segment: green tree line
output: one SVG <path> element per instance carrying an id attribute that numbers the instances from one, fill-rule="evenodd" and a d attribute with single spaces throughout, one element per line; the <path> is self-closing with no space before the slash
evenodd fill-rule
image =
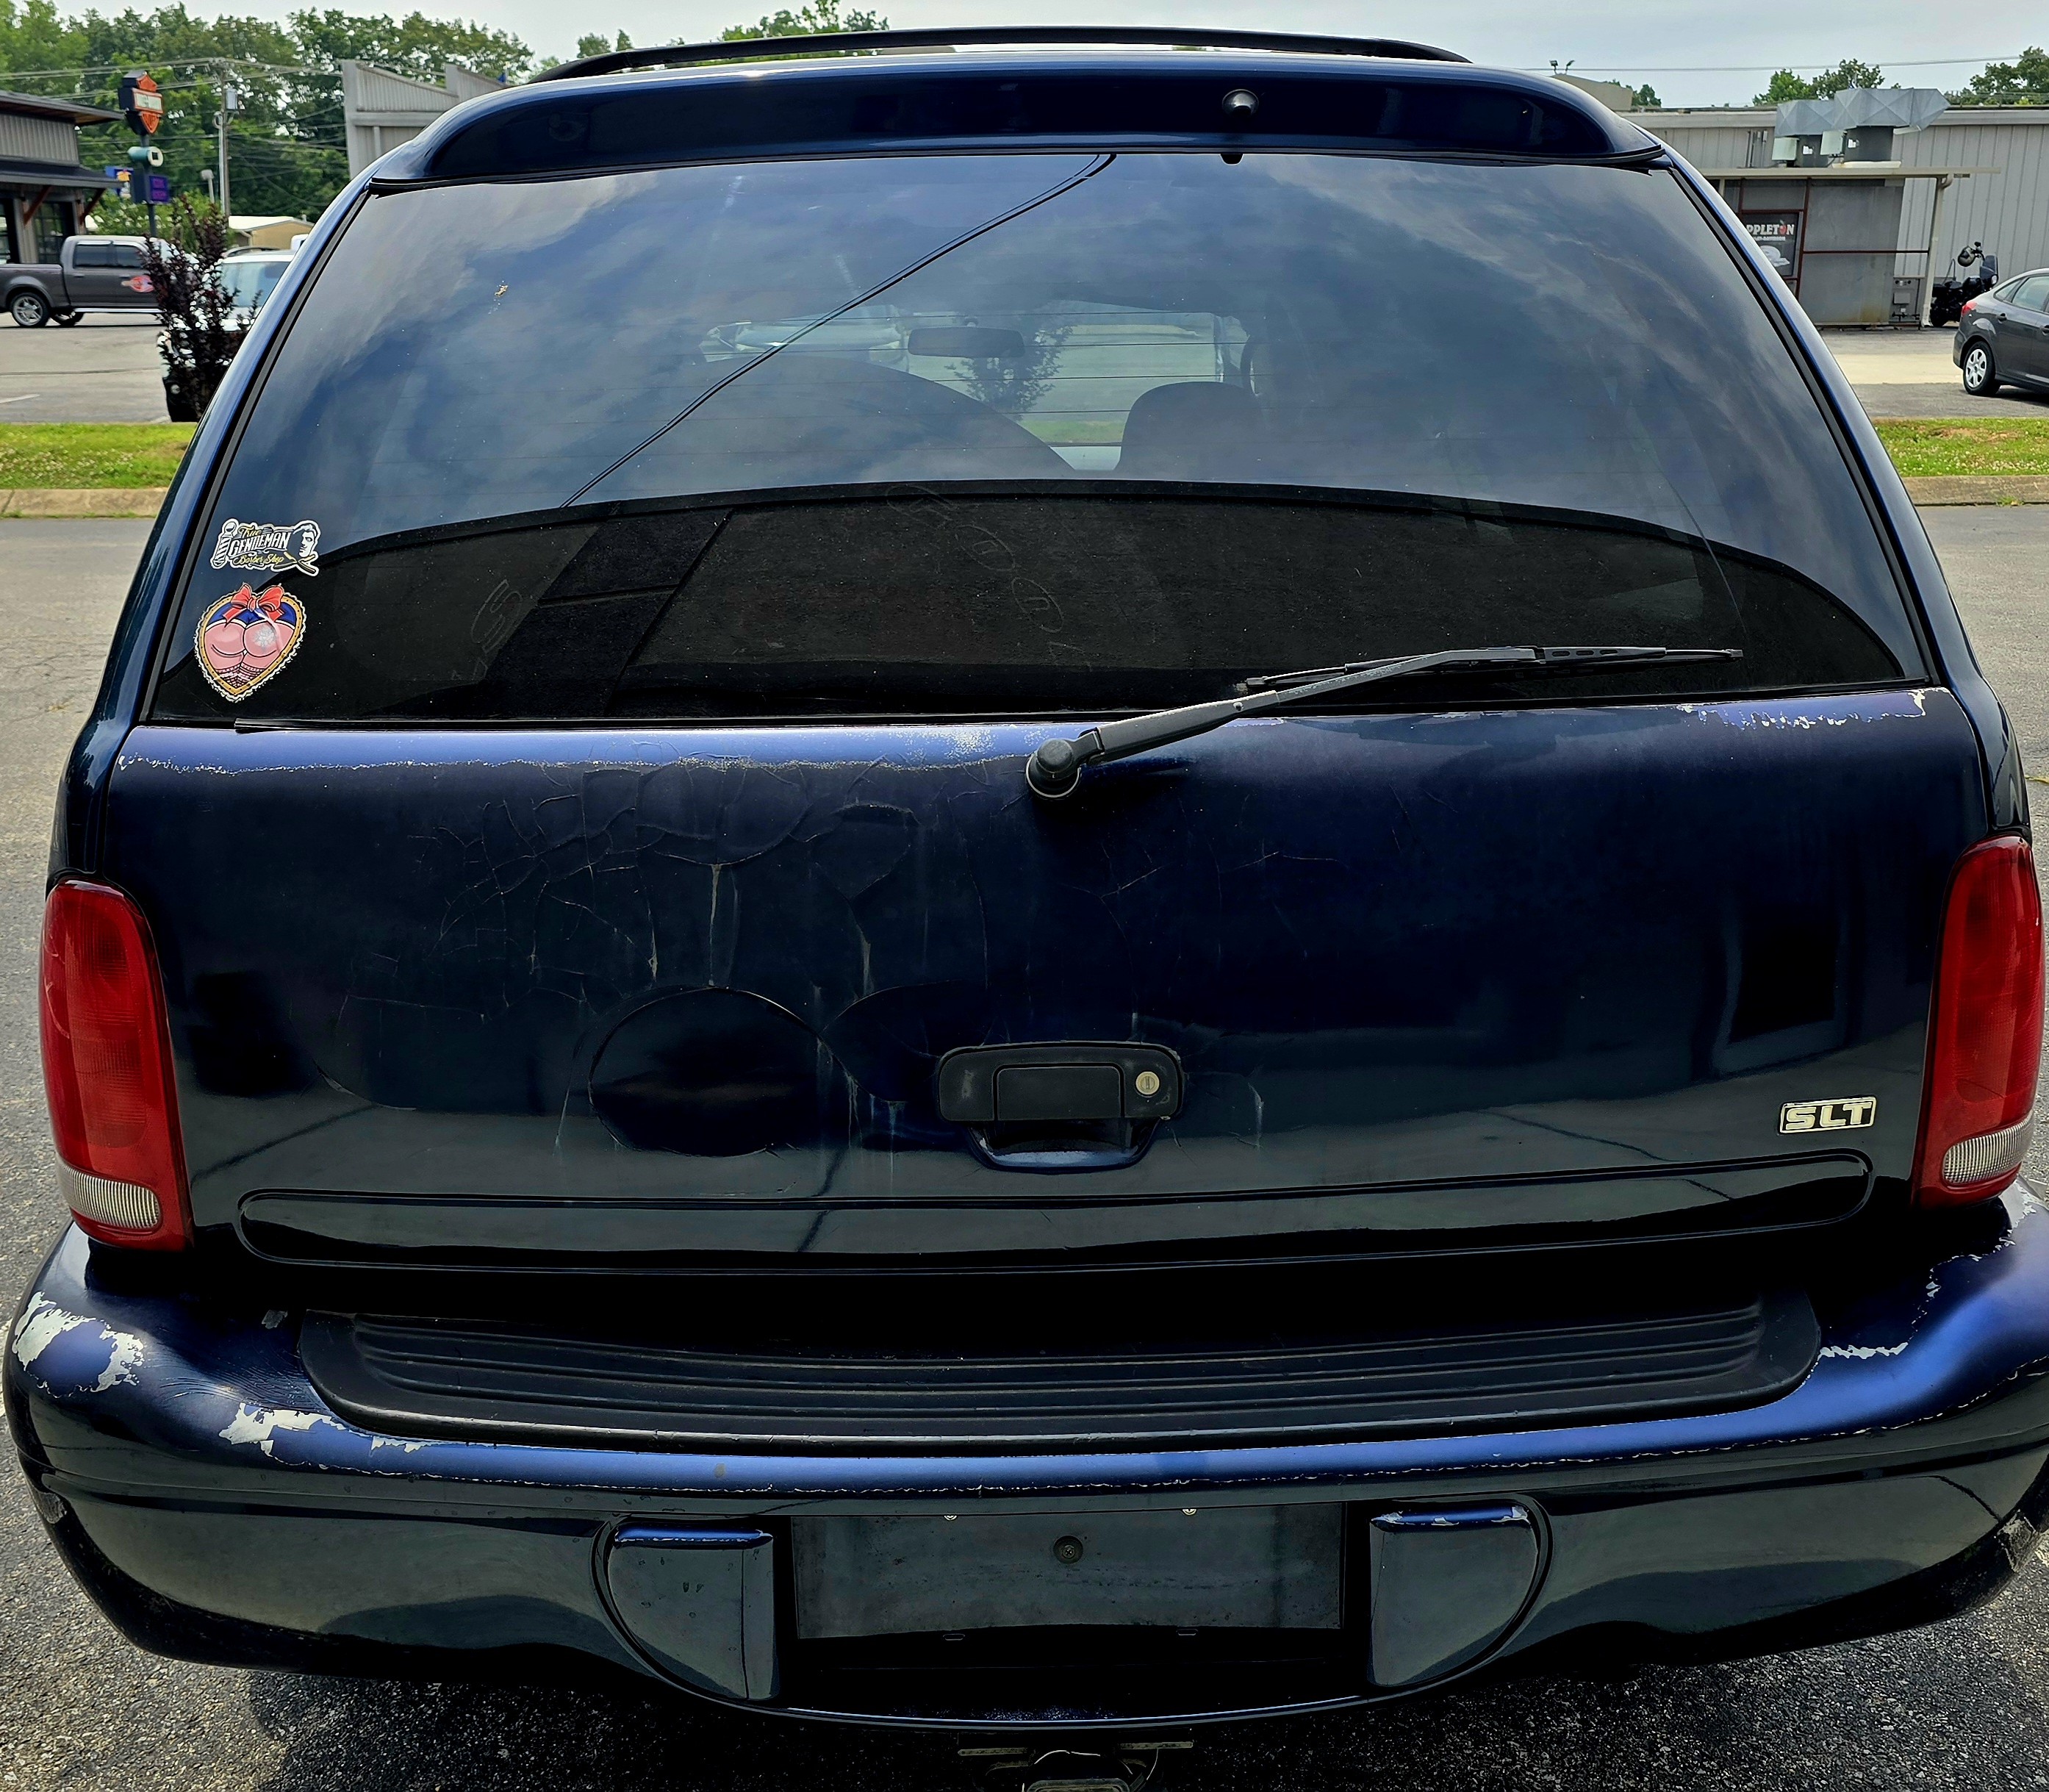
<path id="1" fill-rule="evenodd" d="M 438 84 L 451 62 L 507 80 L 519 80 L 553 64 L 511 33 L 414 11 L 400 17 L 309 8 L 291 14 L 284 23 L 229 14 L 203 19 L 181 4 L 161 5 L 151 12 L 59 14 L 55 0 L 0 0 L 0 88 L 70 98 L 112 108 L 122 74 L 133 68 L 152 73 L 164 91 L 165 120 L 154 138 L 175 192 L 200 200 L 206 192 L 203 173 L 215 168 L 223 86 L 232 86 L 237 103 L 229 119 L 231 199 L 235 214 L 317 216 L 348 178 L 339 64 L 359 59 L 414 78 Z M 887 28 L 885 18 L 831 0 L 813 0 L 795 13 L 787 8 L 725 32 L 726 40 Z M 81 130 L 81 158 L 87 166 L 126 165 L 134 135 L 119 124 Z M 578 56 L 633 47 L 624 33 L 585 36 L 575 47 Z"/>
<path id="2" fill-rule="evenodd" d="M 1946 95 L 1952 107 L 2037 106 L 2049 103 L 2049 50 L 2030 46 L 2012 62 L 1993 62 L 1961 88 Z M 1784 68 L 1775 72 L 1764 90 L 1753 97 L 1755 105 L 1774 105 L 1787 101 L 1833 97 L 1847 90 L 1876 88 L 1887 84 L 1882 68 L 1856 58 L 1846 58 L 1833 68 L 1806 78 Z"/>
<path id="3" fill-rule="evenodd" d="M 213 169 L 223 85 L 232 84 L 238 106 L 230 115 L 231 200 L 236 213 L 317 216 L 348 177 L 338 64 L 357 58 L 435 82 L 451 60 L 504 79 L 523 76 L 534 64 L 533 52 L 512 33 L 414 13 L 401 18 L 349 15 L 336 10 L 297 11 L 282 24 L 249 17 L 196 17 L 179 3 L 150 11 L 59 16 L 53 0 L 0 0 L 0 87 L 114 107 L 122 74 L 132 68 L 151 72 L 163 89 L 165 120 L 154 138 L 175 191 L 198 198 L 204 192 L 202 171 Z M 88 166 L 124 165 L 134 136 L 119 124 L 81 130 L 81 158 Z"/>

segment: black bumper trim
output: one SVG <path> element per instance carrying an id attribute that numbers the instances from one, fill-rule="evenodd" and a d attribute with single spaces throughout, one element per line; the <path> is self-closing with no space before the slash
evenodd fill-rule
<path id="1" fill-rule="evenodd" d="M 1785 1289 L 1682 1308 L 1298 1346 L 1120 1354 L 1008 1355 L 768 1355 L 602 1340 L 500 1324 L 309 1315 L 301 1336 L 301 1360 L 313 1385 L 334 1411 L 382 1434 L 605 1443 L 624 1446 L 820 1451 L 1026 1449 L 1268 1442 L 1328 1435 L 1450 1435 L 1711 1410 L 1764 1401 L 1795 1387 L 1816 1362 L 1821 1331 L 1806 1295 Z"/>

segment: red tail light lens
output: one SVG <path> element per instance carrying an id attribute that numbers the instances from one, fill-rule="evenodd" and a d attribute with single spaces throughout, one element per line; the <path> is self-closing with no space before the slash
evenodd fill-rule
<path id="1" fill-rule="evenodd" d="M 1978 302 L 1977 297 L 1965 301 L 1960 309 L 1960 318 L 1970 316 L 1976 308 Z"/>
<path id="2" fill-rule="evenodd" d="M 41 1034 L 44 1072 L 64 1193 L 82 1230 L 95 1238 L 142 1249 L 179 1250 L 191 1243 L 192 1228 L 162 985 L 146 922 L 132 900 L 115 888 L 68 880 L 52 890 L 46 907 L 41 956 Z"/>
<path id="3" fill-rule="evenodd" d="M 1926 1086 L 1915 1176 L 1915 1194 L 1924 1205 L 1950 1205 L 1981 1199 L 2003 1191 L 2016 1178 L 2029 1145 L 2043 1035 L 2044 974 L 2042 912 L 2032 851 L 2022 839 L 2004 838 L 1981 842 L 1960 859 L 1948 893 L 1931 1015 Z"/>

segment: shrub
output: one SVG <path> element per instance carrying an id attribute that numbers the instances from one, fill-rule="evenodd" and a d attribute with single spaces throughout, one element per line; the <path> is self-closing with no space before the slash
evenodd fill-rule
<path id="1" fill-rule="evenodd" d="M 235 303 L 218 276 L 218 267 L 228 247 L 227 227 L 216 208 L 196 209 L 182 196 L 170 207 L 170 238 L 151 238 L 143 246 L 144 264 L 153 286 L 157 315 L 164 329 L 160 345 L 172 420 L 195 421 L 205 411 L 247 331 L 234 320 Z"/>

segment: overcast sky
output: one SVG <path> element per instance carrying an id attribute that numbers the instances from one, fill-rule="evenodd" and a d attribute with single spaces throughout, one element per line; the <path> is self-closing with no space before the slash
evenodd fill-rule
<path id="1" fill-rule="evenodd" d="M 2049 43 L 2049 17 L 2038 0 L 1984 0 L 1958 10 L 1916 0 L 1808 0 L 1781 9 L 1704 0 L 1582 0 L 1568 6 L 1530 5 L 1530 0 L 1441 0 L 1363 6 L 1343 0 L 868 0 L 898 26 L 1058 22 L 1196 24 L 1398 37 L 1435 43 L 1481 62 L 1542 69 L 1553 58 L 1576 62 L 1577 72 L 1650 82 L 1666 103 L 1745 103 L 1778 66 L 1827 67 L 1848 55 L 1879 63 L 1900 85 L 1956 87 L 1988 60 L 2007 60 L 2031 43 Z M 625 29 L 638 45 L 701 40 L 768 9 L 771 0 L 586 0 L 570 9 L 554 0 L 417 0 L 429 14 L 459 14 L 512 30 L 541 52 L 566 55 L 581 31 Z M 223 0 L 222 10 L 284 14 L 305 0 Z"/>

